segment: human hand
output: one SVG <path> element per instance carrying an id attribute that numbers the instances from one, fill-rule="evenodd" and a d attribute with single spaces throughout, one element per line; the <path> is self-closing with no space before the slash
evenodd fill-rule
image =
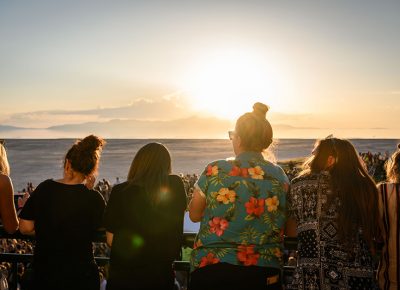
<path id="1" fill-rule="evenodd" d="M 89 189 L 93 189 L 94 187 L 95 182 L 96 180 L 96 176 L 92 174 L 93 175 L 89 175 L 86 177 L 85 186 Z"/>
<path id="2" fill-rule="evenodd" d="M 27 192 L 25 192 L 22 198 L 20 196 L 18 199 L 18 209 L 21 208 L 23 208 L 26 202 L 30 196 L 31 195 Z"/>

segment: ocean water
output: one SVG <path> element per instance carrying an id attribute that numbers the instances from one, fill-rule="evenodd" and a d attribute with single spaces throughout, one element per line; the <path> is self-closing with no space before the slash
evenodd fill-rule
<path id="1" fill-rule="evenodd" d="M 113 184 L 118 176 L 121 181 L 125 180 L 132 160 L 139 148 L 150 142 L 162 142 L 170 151 L 173 162 L 173 173 L 201 173 L 207 163 L 217 159 L 222 159 L 234 156 L 230 140 L 216 139 L 207 140 L 193 139 L 177 140 L 177 139 L 155 140 L 132 139 L 109 139 L 105 147 L 101 159 L 98 177 L 107 179 Z M 52 178 L 57 179 L 62 177 L 63 171 L 63 159 L 67 151 L 75 140 L 71 139 L 6 139 L 6 147 L 15 191 L 19 191 L 26 187 L 28 181 L 36 185 L 46 179 Z M 309 156 L 315 142 L 315 139 L 282 139 L 275 142 L 273 153 L 277 161 Z M 359 152 L 393 152 L 400 140 L 392 139 L 355 139 L 351 141 Z M 198 232 L 199 225 L 191 222 L 186 215 L 184 227 L 185 231 Z"/>
<path id="2" fill-rule="evenodd" d="M 186 139 L 182 140 L 174 139 L 159 140 L 131 139 L 108 139 L 101 158 L 98 177 L 107 179 L 113 184 L 118 176 L 121 181 L 125 179 L 134 156 L 140 147 L 150 142 L 162 142 L 170 151 L 173 162 L 173 173 L 200 173 L 208 162 L 218 159 L 233 157 L 234 155 L 230 140 L 218 139 L 205 140 L 197 139 Z M 63 159 L 67 151 L 74 142 L 74 139 L 6 139 L 6 147 L 11 170 L 11 176 L 16 190 L 21 190 L 26 187 L 27 182 L 31 182 L 35 185 L 48 178 L 62 178 Z M 275 142 L 273 153 L 278 161 L 308 156 L 316 140 L 312 139 L 280 139 Z M 400 140 L 392 139 L 355 139 L 351 141 L 359 152 L 393 152 Z"/>

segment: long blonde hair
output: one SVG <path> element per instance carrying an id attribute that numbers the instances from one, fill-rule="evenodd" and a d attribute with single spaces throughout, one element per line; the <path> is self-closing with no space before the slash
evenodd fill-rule
<path id="1" fill-rule="evenodd" d="M 7 154 L 5 149 L 3 145 L 1 143 L 0 146 L 0 174 L 6 175 L 9 176 L 10 174 L 10 169 L 7 157 Z"/>
<path id="2" fill-rule="evenodd" d="M 393 154 L 388 160 L 386 164 L 386 168 L 387 178 L 388 181 L 394 183 L 400 183 L 400 144 L 398 144 L 397 149 Z"/>

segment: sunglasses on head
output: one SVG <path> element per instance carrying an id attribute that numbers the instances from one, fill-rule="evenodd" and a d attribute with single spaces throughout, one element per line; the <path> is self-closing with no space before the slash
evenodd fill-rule
<path id="1" fill-rule="evenodd" d="M 325 140 L 329 140 L 331 144 L 334 154 L 337 156 L 336 144 L 335 139 L 333 135 L 334 134 L 332 134 L 328 135 L 325 139 Z"/>
<path id="2" fill-rule="evenodd" d="M 236 134 L 236 132 L 234 131 L 228 131 L 228 135 L 230 140 L 234 139 L 233 138 Z"/>

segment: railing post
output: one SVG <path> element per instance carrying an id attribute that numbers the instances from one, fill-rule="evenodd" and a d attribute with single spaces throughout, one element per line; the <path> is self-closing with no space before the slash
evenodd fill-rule
<path id="1" fill-rule="evenodd" d="M 12 262 L 11 272 L 12 274 L 12 278 L 9 285 L 9 290 L 17 290 L 18 280 L 18 262 Z"/>

